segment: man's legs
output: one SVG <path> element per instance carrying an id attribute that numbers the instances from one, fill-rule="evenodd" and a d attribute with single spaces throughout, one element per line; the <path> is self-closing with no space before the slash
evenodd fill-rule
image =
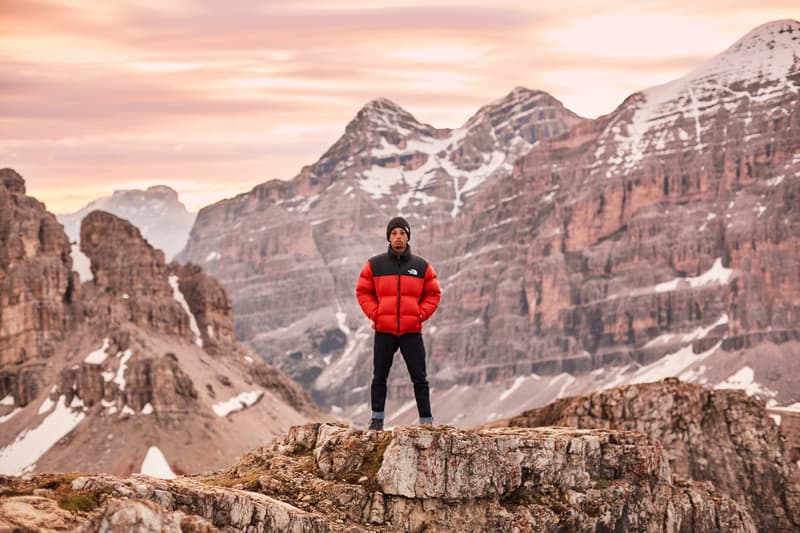
<path id="1" fill-rule="evenodd" d="M 429 384 L 426 377 L 425 348 L 421 333 L 409 333 L 399 336 L 399 342 L 400 348 L 414 386 L 414 392 L 419 414 L 420 423 L 433 423 L 430 401 Z"/>
<path id="2" fill-rule="evenodd" d="M 392 365 L 394 354 L 398 347 L 398 337 L 392 334 L 376 332 L 374 338 L 373 363 L 373 376 L 371 386 L 371 397 L 372 419 L 384 420 L 384 411 L 387 392 L 387 381 L 390 369 Z"/>

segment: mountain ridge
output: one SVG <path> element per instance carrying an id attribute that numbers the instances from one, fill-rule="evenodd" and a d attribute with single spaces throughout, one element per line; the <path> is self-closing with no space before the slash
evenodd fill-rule
<path id="1" fill-rule="evenodd" d="M 545 388 L 552 395 L 586 391 L 585 387 L 672 373 L 721 384 L 747 366 L 773 402 L 793 403 L 794 373 L 780 370 L 780 359 L 794 357 L 798 331 L 792 325 L 800 289 L 782 264 L 795 264 L 798 215 L 792 200 L 797 190 L 798 154 L 797 86 L 790 74 L 783 86 L 771 78 L 750 80 L 748 97 L 731 79 L 732 87 L 696 76 L 722 61 L 716 56 L 681 79 L 631 95 L 614 112 L 594 120 L 569 115 L 563 130 L 526 138 L 557 116 L 558 104 L 536 92 L 517 89 L 472 116 L 468 128 L 454 129 L 443 139 L 402 137 L 393 145 L 381 134 L 364 133 L 360 142 L 343 142 L 329 156 L 331 165 L 310 166 L 261 219 L 257 194 L 239 197 L 248 210 L 228 206 L 199 218 L 183 256 L 207 265 L 232 291 L 234 302 L 242 308 L 235 335 L 286 370 L 328 406 L 342 408 L 352 420 L 364 415 L 369 378 L 369 327 L 352 298 L 352 287 L 363 260 L 384 248 L 384 222 L 401 211 L 414 227 L 413 249 L 435 264 L 444 290 L 443 304 L 426 329 L 433 385 L 446 401 L 465 406 L 477 401 L 472 387 L 523 381 L 523 388 L 544 378 L 554 384 Z M 741 78 L 774 68 L 773 56 L 743 49 Z M 398 378 L 391 391 L 399 398 L 388 410 L 404 413 L 392 422 L 404 423 L 409 390 Z M 502 117 L 488 118 L 493 106 L 530 122 L 509 126 L 513 140 L 502 137 Z M 751 35 L 765 35 L 799 23 L 780 21 Z M 502 104 L 507 96 L 537 104 L 529 110 Z M 446 409 L 449 424 L 470 416 Z M 292 302 L 279 311 L 270 311 L 271 302 Z M 235 223 L 249 228 L 246 235 L 233 234 Z M 478 405 L 495 405 L 495 398 L 481 396 Z M 789 47 L 798 45 L 783 33 L 777 33 Z M 755 57 L 764 64 L 758 68 L 746 62 Z M 485 417 L 501 416 L 486 407 Z M 336 168 L 325 177 L 313 174 Z"/>

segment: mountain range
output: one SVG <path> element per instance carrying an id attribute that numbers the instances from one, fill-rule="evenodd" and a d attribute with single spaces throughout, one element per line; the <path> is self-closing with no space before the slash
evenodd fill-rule
<path id="1" fill-rule="evenodd" d="M 0 426 L 0 474 L 19 474 L 35 471 L 101 471 L 123 475 L 141 472 L 172 476 L 226 465 L 239 454 L 295 425 L 321 416 L 316 406 L 293 381 L 233 340 L 230 301 L 224 288 L 195 265 L 166 264 L 163 252 L 152 247 L 133 224 L 104 211 L 92 211 L 81 222 L 80 247 L 90 262 L 93 278 L 82 283 L 72 268 L 69 240 L 54 215 L 26 192 L 24 179 L 11 169 L 0 170 Z"/>
<path id="2" fill-rule="evenodd" d="M 0 530 L 337 531 L 451 530 L 790 531 L 800 527 L 800 321 L 800 22 L 778 20 L 755 29 L 721 54 L 676 81 L 631 95 L 614 112 L 594 120 L 579 118 L 546 93 L 517 88 L 451 131 L 424 124 L 386 98 L 367 103 L 324 156 L 287 182 L 275 181 L 200 210 L 184 250 L 171 263 L 131 219 L 156 196 L 181 211 L 175 192 L 162 187 L 114 193 L 130 218 L 92 207 L 81 212 L 71 237 L 12 169 L 0 169 Z M 364 430 L 329 421 L 332 416 L 364 424 L 370 374 L 370 329 L 353 298 L 355 279 L 366 257 L 385 249 L 385 221 L 400 212 L 412 221 L 412 248 L 436 265 L 443 290 L 442 306 L 425 329 L 436 426 L 414 426 L 412 390 L 402 370 L 393 372 L 387 432 Z M 82 280 L 73 263 L 77 245 L 92 275 Z M 150 211 L 150 223 L 172 210 Z"/>
<path id="3" fill-rule="evenodd" d="M 444 291 L 441 307 L 425 328 L 435 415 L 440 422 L 469 427 L 571 394 L 674 375 L 711 386 L 748 388 L 775 404 L 800 402 L 800 376 L 794 363 L 800 356 L 800 280 L 795 269 L 799 258 L 800 128 L 798 116 L 800 80 L 800 22 L 785 20 L 764 24 L 680 79 L 630 95 L 615 111 L 593 120 L 579 118 L 547 93 L 519 88 L 482 109 L 455 130 L 432 128 L 385 98 L 369 102 L 347 126 L 342 137 L 318 160 L 289 181 L 273 181 L 200 210 L 180 260 L 200 264 L 230 291 L 235 310 L 234 336 L 301 383 L 324 406 L 355 421 L 365 417 L 370 379 L 371 332 L 353 297 L 354 282 L 366 258 L 385 249 L 384 228 L 390 217 L 403 213 L 412 223 L 412 249 L 435 265 Z M 410 383 L 400 369 L 391 381 L 389 423 L 413 421 Z"/>

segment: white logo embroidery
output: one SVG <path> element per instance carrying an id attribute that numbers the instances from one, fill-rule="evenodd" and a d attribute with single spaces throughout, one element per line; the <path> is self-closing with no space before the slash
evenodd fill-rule
<path id="1" fill-rule="evenodd" d="M 417 270 L 412 268 L 408 270 L 408 273 L 415 276 L 418 275 L 418 271 Z"/>

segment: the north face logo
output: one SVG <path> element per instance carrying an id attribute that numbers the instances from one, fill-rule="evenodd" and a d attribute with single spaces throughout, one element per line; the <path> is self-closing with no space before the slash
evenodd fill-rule
<path id="1" fill-rule="evenodd" d="M 412 268 L 413 269 L 409 269 L 408 272 L 410 274 L 416 276 L 418 275 L 418 271 L 417 270 Z"/>

